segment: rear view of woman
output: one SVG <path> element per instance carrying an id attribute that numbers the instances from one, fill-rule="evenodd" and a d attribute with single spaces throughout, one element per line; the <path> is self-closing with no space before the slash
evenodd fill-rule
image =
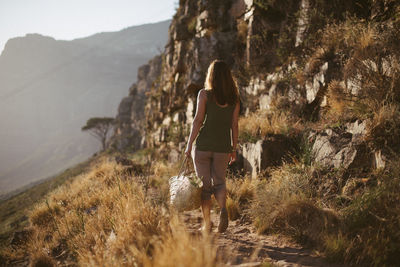
<path id="1" fill-rule="evenodd" d="M 205 84 L 205 89 L 200 90 L 197 99 L 197 108 L 189 139 L 185 153 L 187 157 L 193 156 L 193 160 L 197 176 L 201 178 L 203 182 L 202 193 L 201 197 L 202 201 L 202 208 L 204 223 L 203 230 L 210 233 L 212 226 L 210 218 L 211 195 L 213 194 L 221 209 L 218 231 L 223 232 L 228 228 L 228 216 L 226 208 L 226 188 L 225 177 L 227 166 L 236 160 L 236 148 L 238 136 L 238 119 L 240 106 L 238 89 L 234 81 L 229 67 L 223 60 L 215 60 L 209 66 Z M 195 147 L 192 152 L 192 147 L 196 139 Z"/>

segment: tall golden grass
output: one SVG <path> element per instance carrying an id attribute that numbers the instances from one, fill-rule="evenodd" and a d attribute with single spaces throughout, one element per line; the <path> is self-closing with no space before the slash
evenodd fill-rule
<path id="1" fill-rule="evenodd" d="M 244 210 L 247 209 L 254 196 L 254 184 L 255 180 L 253 180 L 248 176 L 243 177 L 230 177 L 227 180 L 227 200 L 226 204 L 229 218 L 231 220 L 236 220 L 242 215 Z"/>
<path id="2" fill-rule="evenodd" d="M 277 134 L 290 135 L 296 133 L 300 131 L 301 127 L 300 121 L 293 118 L 288 114 L 284 112 L 278 112 L 260 111 L 261 110 L 254 112 L 247 115 L 239 118 L 239 130 L 240 128 L 239 138 L 241 142 L 245 142 L 249 141 L 252 142 L 261 139 L 270 134 Z"/>
<path id="3" fill-rule="evenodd" d="M 383 26 L 382 24 L 349 19 L 340 24 L 334 25 L 330 25 L 325 28 L 319 49 L 316 49 L 315 55 L 310 57 L 311 63 L 316 58 L 321 58 L 321 51 L 331 51 L 331 54 L 335 55 L 337 62 L 341 68 L 341 74 L 336 76 L 344 81 L 341 83 L 337 80 L 332 81 L 329 86 L 328 95 L 328 101 L 336 115 L 351 117 L 348 113 L 356 117 L 370 118 L 371 114 L 385 105 L 392 103 L 399 104 L 400 90 L 399 86 L 400 82 L 400 69 L 399 65 L 400 57 L 398 43 L 392 41 L 398 37 L 398 30 L 392 26 L 388 25 Z"/>
<path id="4" fill-rule="evenodd" d="M 271 171 L 269 180 L 263 179 L 259 179 L 256 188 L 254 200 L 251 207 L 251 214 L 254 219 L 254 223 L 260 233 L 282 232 L 290 235 L 301 241 L 307 239 L 312 242 L 318 241 L 318 236 L 326 229 L 324 228 L 336 221 L 334 214 L 320 208 L 312 201 L 313 191 L 312 182 L 313 168 L 297 163 L 287 163 L 282 166 Z"/>
<path id="5" fill-rule="evenodd" d="M 359 194 L 353 196 L 345 203 L 335 204 L 335 199 L 339 201 L 341 188 L 339 188 L 337 193 L 330 193 L 328 202 L 324 197 L 327 192 L 324 185 L 328 178 L 336 180 L 346 179 L 341 171 L 327 173 L 318 167 L 305 165 L 298 162 L 287 164 L 272 170 L 268 179 L 260 177 L 254 183 L 255 189 L 250 211 L 254 224 L 260 233 L 276 233 L 288 235 L 299 242 L 317 247 L 322 252 L 331 260 L 336 262 L 340 261 L 363 266 L 394 266 L 398 260 L 397 256 L 400 251 L 398 235 L 400 228 L 400 208 L 398 204 L 399 196 L 400 162 L 399 158 L 394 158 L 386 170 L 378 170 L 370 174 L 368 178 L 370 185 L 365 187 Z"/>
<path id="6" fill-rule="evenodd" d="M 83 266 L 214 266 L 220 265 L 216 255 L 216 250 L 209 238 L 191 236 L 174 212 L 169 210 L 167 203 L 153 201 L 151 189 L 146 193 L 138 178 L 130 176 L 122 167 L 112 162 L 104 160 L 89 173 L 76 178 L 73 182 L 60 188 L 48 196 L 46 200 L 35 208 L 30 215 L 30 220 L 35 233 L 29 243 L 28 248 L 32 266 L 63 264 L 77 264 Z M 163 175 L 167 175 L 173 168 L 158 166 L 154 170 L 152 179 L 162 179 Z M 157 185 L 165 183 L 158 181 Z"/>

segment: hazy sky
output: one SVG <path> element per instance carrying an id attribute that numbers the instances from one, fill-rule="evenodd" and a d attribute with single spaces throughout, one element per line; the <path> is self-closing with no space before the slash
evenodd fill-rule
<path id="1" fill-rule="evenodd" d="M 106 31 L 117 31 L 130 26 L 153 22 L 156 22 L 172 18 L 175 12 L 175 8 L 178 4 L 178 0 L 0 0 L 0 52 L 2 51 L 8 39 L 19 36 L 23 36 L 27 33 L 38 33 L 59 39 L 68 40 L 88 36 L 95 33 Z"/>

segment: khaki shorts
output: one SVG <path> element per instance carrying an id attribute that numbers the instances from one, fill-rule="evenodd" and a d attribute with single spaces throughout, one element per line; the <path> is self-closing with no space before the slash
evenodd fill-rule
<path id="1" fill-rule="evenodd" d="M 211 194 L 217 194 L 221 191 L 226 191 L 226 183 L 225 179 L 226 171 L 228 165 L 229 159 L 229 153 L 223 153 L 207 151 L 198 151 L 197 149 L 193 149 L 192 156 L 194 165 L 197 176 L 202 179 L 203 183 L 202 194 L 202 200 L 208 200 L 211 198 Z"/>

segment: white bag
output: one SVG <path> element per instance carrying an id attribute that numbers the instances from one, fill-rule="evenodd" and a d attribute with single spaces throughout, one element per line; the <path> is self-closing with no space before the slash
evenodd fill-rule
<path id="1" fill-rule="evenodd" d="M 178 175 L 174 176 L 169 179 L 170 193 L 170 202 L 173 207 L 179 211 L 187 211 L 196 209 L 200 207 L 201 203 L 201 193 L 202 181 L 193 173 L 188 173 L 186 163 L 187 159 L 185 158 Z"/>

